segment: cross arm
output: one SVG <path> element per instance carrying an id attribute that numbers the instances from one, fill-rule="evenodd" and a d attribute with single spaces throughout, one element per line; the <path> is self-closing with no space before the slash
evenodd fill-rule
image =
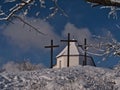
<path id="1" fill-rule="evenodd" d="M 45 48 L 48 48 L 59 47 L 59 45 L 56 45 L 52 46 L 45 46 Z"/>
<path id="2" fill-rule="evenodd" d="M 61 42 L 77 42 L 77 40 L 61 40 Z"/>

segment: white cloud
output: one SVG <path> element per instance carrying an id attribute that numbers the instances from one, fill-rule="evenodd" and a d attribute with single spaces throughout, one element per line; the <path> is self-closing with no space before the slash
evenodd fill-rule
<path id="1" fill-rule="evenodd" d="M 75 24 L 67 23 L 64 30 L 62 34 L 63 34 L 64 37 L 67 36 L 68 33 L 72 34 L 71 35 L 71 40 L 73 38 L 78 40 L 80 42 L 78 43 L 83 43 L 83 41 L 86 37 L 89 43 L 90 42 L 92 35 L 88 28 L 78 28 L 75 26 L 73 25 Z"/>
<path id="2" fill-rule="evenodd" d="M 90 33 L 89 29 L 85 28 L 78 28 L 73 25 L 74 24 L 68 23 L 67 23 L 63 32 L 63 36 L 67 36 L 68 33 L 72 34 L 71 35 L 71 39 L 74 38 L 78 40 L 78 43 L 84 45 L 84 41 L 83 41 L 85 37 L 87 40 L 87 45 L 92 45 L 92 47 L 90 47 L 86 50 L 90 53 L 89 54 L 93 55 L 97 55 L 100 56 L 105 53 L 106 53 L 106 57 L 108 55 L 112 55 L 110 54 L 116 51 L 109 51 L 109 54 L 107 48 L 109 47 L 103 47 L 103 45 L 100 49 L 99 44 L 99 43 L 103 43 L 107 45 L 109 43 L 113 43 L 114 39 L 115 40 L 111 32 L 106 30 L 107 31 L 104 30 L 103 32 L 102 29 L 100 33 L 103 33 L 102 36 L 96 36 L 96 38 L 93 38 L 93 36 L 91 32 Z M 104 59 L 107 57 L 103 58 Z M 107 50 L 107 54 L 106 52 Z M 96 47 L 98 48 L 95 48 Z"/>
<path id="3" fill-rule="evenodd" d="M 40 30 L 38 31 L 40 31 L 46 34 L 47 35 L 43 35 L 38 33 L 34 30 L 28 26 L 23 24 L 22 22 L 18 20 L 14 20 L 14 22 L 13 20 L 14 24 L 10 23 L 6 28 L 3 33 L 8 39 L 10 43 L 17 45 L 22 48 L 25 49 L 29 49 L 30 47 L 41 48 L 41 49 L 45 47 L 43 46 L 50 44 L 50 40 L 53 39 L 56 44 L 58 40 L 59 42 L 59 38 L 60 38 L 55 32 L 54 34 L 54 29 L 49 23 L 44 21 L 40 19 L 32 18 L 25 18 L 25 22 L 26 21 L 38 29 Z"/>
<path id="4" fill-rule="evenodd" d="M 42 32 L 46 34 L 47 35 L 43 35 L 38 33 L 34 30 L 28 26 L 23 24 L 22 22 L 18 20 L 13 20 L 14 24 L 12 24 L 12 23 L 7 26 L 3 33 L 8 39 L 8 40 L 11 44 L 16 45 L 20 47 L 25 50 L 27 49 L 34 48 L 38 48 L 43 50 L 46 45 L 50 45 L 50 40 L 53 39 L 55 44 L 59 44 L 61 45 L 60 41 L 61 37 L 63 37 L 67 38 L 67 34 L 70 33 L 71 35 L 71 40 L 72 38 L 77 39 L 80 44 L 84 44 L 83 43 L 84 38 L 87 38 L 87 43 L 97 43 L 92 39 L 92 35 L 88 28 L 77 28 L 74 24 L 68 23 L 65 25 L 63 32 L 62 30 L 62 36 L 57 35 L 54 31 L 54 29 L 49 23 L 44 21 L 40 19 L 32 18 L 25 18 L 25 20 L 35 27 L 39 29 Z"/>

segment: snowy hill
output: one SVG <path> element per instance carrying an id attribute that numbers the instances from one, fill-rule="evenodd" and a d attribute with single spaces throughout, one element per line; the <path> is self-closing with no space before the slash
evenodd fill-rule
<path id="1" fill-rule="evenodd" d="M 120 90 L 120 69 L 113 69 L 115 70 L 101 68 L 89 66 L 78 66 L 74 67 L 59 69 L 46 69 L 34 71 L 30 71 L 16 72 L 6 72 L 0 73 L 0 90 Z"/>

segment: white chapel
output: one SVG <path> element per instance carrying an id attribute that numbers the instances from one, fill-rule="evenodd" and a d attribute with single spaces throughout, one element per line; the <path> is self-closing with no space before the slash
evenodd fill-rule
<path id="1" fill-rule="evenodd" d="M 78 45 L 77 47 L 76 42 L 70 42 L 70 46 L 69 47 L 70 47 L 69 56 L 69 67 L 72 66 L 83 65 L 84 57 L 84 51 L 80 46 L 78 49 Z M 66 46 L 56 57 L 56 65 L 52 68 L 60 68 L 67 67 L 67 57 L 68 59 L 67 55 L 68 49 L 67 51 L 68 47 L 69 46 Z M 88 65 L 95 66 L 95 64 L 92 57 L 87 55 L 86 59 L 87 57 L 87 61 L 86 64 Z"/>

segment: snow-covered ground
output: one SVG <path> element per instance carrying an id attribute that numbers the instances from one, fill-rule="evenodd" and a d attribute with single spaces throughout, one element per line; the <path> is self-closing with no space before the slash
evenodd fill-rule
<path id="1" fill-rule="evenodd" d="M 6 72 L 0 73 L 0 90 L 120 90 L 120 70 L 119 68 L 115 68 L 114 70 L 102 68 L 95 67 L 89 66 L 78 66 L 74 67 L 59 69 L 44 69 L 35 71 L 31 71 L 13 72 Z"/>

